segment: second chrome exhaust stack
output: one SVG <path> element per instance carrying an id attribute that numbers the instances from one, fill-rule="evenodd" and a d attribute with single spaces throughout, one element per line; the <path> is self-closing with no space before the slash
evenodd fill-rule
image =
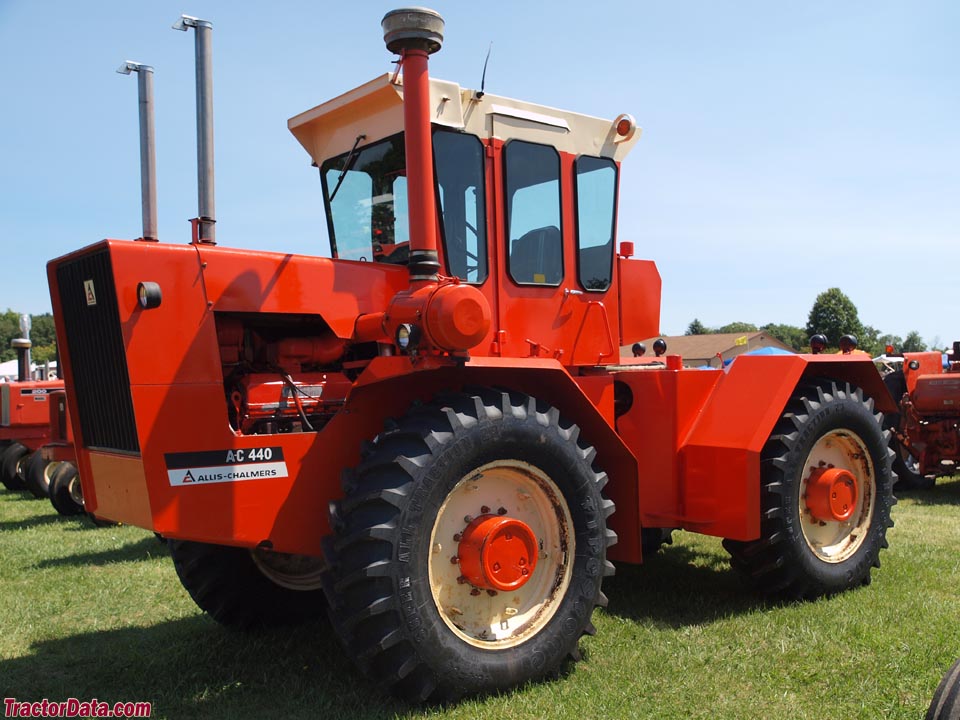
<path id="1" fill-rule="evenodd" d="M 195 28 L 197 132 L 198 184 L 198 217 L 193 221 L 195 226 L 194 237 L 195 242 L 211 244 L 215 244 L 214 161 L 212 81 L 212 22 L 183 14 L 180 19 L 173 25 L 173 29 L 186 32 L 188 28 Z"/>

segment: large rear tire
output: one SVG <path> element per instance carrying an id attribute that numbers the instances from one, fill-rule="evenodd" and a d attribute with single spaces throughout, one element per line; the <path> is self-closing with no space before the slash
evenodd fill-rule
<path id="1" fill-rule="evenodd" d="M 893 430 L 903 432 L 902 416 L 900 412 L 884 415 L 883 429 L 891 430 L 890 446 L 894 453 L 892 468 L 897 477 L 897 487 L 910 490 L 923 490 L 930 489 L 935 485 L 936 479 L 934 475 L 923 476 L 919 472 L 919 464 L 908 448 L 901 443 Z M 906 391 L 906 383 L 904 374 L 901 369 L 887 374 L 883 378 L 884 384 L 894 400 L 898 405 Z"/>
<path id="2" fill-rule="evenodd" d="M 934 695 L 924 720 L 960 720 L 960 660 L 957 660 L 943 677 Z"/>
<path id="3" fill-rule="evenodd" d="M 881 430 L 879 414 L 873 412 L 873 399 L 865 399 L 860 388 L 821 379 L 798 387 L 761 453 L 761 538 L 750 542 L 724 540 L 724 547 L 730 552 L 732 565 L 744 573 L 760 591 L 788 598 L 817 598 L 870 582 L 871 567 L 880 567 L 879 550 L 887 546 L 886 531 L 891 526 L 890 507 L 895 503 L 887 433 Z"/>
<path id="4" fill-rule="evenodd" d="M 23 466 L 30 452 L 28 448 L 18 442 L 14 441 L 9 444 L 0 455 L 0 481 L 9 491 L 16 491 L 25 489 L 22 473 Z"/>
<path id="5" fill-rule="evenodd" d="M 72 516 L 84 513 L 84 507 L 81 483 L 77 469 L 72 463 L 63 462 L 56 469 L 51 478 L 49 495 L 51 503 L 56 511 L 63 516 Z"/>
<path id="6" fill-rule="evenodd" d="M 61 463 L 57 461 L 46 461 L 39 450 L 32 454 L 26 464 L 24 472 L 24 484 L 27 490 L 38 499 L 48 498 L 50 493 L 50 485 L 53 474 Z"/>
<path id="7" fill-rule="evenodd" d="M 593 468 L 595 451 L 579 439 L 579 427 L 561 419 L 559 411 L 525 395 L 480 389 L 475 395 L 457 394 L 415 409 L 376 438 L 355 472 L 344 475 L 345 499 L 331 507 L 335 539 L 328 545 L 333 562 L 329 598 L 333 623 L 348 652 L 364 672 L 399 696 L 415 701 L 452 699 L 465 694 L 502 690 L 555 673 L 568 658 L 579 659 L 578 638 L 595 632 L 590 619 L 595 606 L 607 604 L 601 589 L 602 577 L 614 573 L 605 551 L 617 538 L 605 525 L 615 507 L 600 494 L 608 478 Z"/>
<path id="8" fill-rule="evenodd" d="M 325 602 L 320 580 L 323 562 L 320 558 L 289 555 L 264 551 L 171 539 L 168 544 L 176 571 L 183 586 L 197 605 L 221 625 L 239 628 L 298 624 L 322 616 Z"/>

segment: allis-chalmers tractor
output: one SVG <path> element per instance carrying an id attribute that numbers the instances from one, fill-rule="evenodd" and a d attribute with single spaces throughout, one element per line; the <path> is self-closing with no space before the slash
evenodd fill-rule
<path id="1" fill-rule="evenodd" d="M 385 42 L 402 67 L 291 119 L 288 126 L 319 169 L 333 258 L 233 249 L 209 243 L 209 216 L 196 219 L 191 244 L 105 240 L 49 263 L 49 275 L 85 499 L 96 516 L 149 528 L 168 538 L 178 576 L 197 604 L 224 625 L 292 622 L 329 610 L 333 628 L 363 671 L 398 695 L 421 701 L 505 688 L 555 672 L 593 629 L 591 613 L 608 602 L 600 585 L 619 563 L 640 563 L 665 529 L 679 528 L 724 538 L 733 563 L 762 591 L 786 597 L 815 598 L 869 583 L 890 523 L 892 473 L 880 412 L 895 409 L 871 360 L 854 356 L 743 356 L 727 371 L 684 370 L 679 355 L 653 365 L 620 357 L 619 347 L 658 333 L 661 278 L 653 262 L 633 258 L 633 244 L 615 240 L 620 165 L 640 135 L 629 114 L 610 121 L 477 92 L 428 77 L 428 56 L 440 48 L 444 23 L 435 12 L 421 9 L 389 12 L 383 21 Z"/>
<path id="2" fill-rule="evenodd" d="M 32 460 L 39 448 L 49 442 L 51 437 L 51 402 L 62 396 L 64 385 L 63 380 L 23 380 L 0 384 L 0 481 L 9 490 L 29 489 L 37 497 L 46 497 L 47 476 L 37 476 Z"/>
<path id="3" fill-rule="evenodd" d="M 885 416 L 885 425 L 893 434 L 892 442 L 895 452 L 893 467 L 901 486 L 912 489 L 926 489 L 933 486 L 937 476 L 955 472 L 960 461 L 960 342 L 954 342 L 953 351 L 947 358 L 946 368 L 940 352 L 903 353 L 903 370 L 896 370 L 884 376 L 883 380 L 898 406 L 898 411 Z"/>

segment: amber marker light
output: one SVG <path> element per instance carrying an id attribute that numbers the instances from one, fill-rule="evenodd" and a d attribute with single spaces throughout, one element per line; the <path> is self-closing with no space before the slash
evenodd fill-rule
<path id="1" fill-rule="evenodd" d="M 615 126 L 617 135 L 624 139 L 629 139 L 636 132 L 636 122 L 632 115 L 626 114 L 620 114 L 615 121 Z"/>

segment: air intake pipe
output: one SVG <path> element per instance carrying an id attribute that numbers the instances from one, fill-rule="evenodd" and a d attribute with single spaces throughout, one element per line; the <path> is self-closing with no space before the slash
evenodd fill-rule
<path id="1" fill-rule="evenodd" d="M 410 250 L 408 269 L 411 284 L 393 298 L 387 311 L 359 316 L 355 327 L 354 341 L 393 343 L 399 351 L 414 356 L 424 352 L 462 353 L 478 345 L 489 332 L 492 315 L 488 301 L 477 288 L 460 282 L 458 278 L 441 278 L 437 238 L 437 212 L 431 134 L 430 89 L 428 62 L 429 55 L 439 50 L 443 40 L 444 23 L 439 13 L 425 8 L 391 10 L 381 22 L 387 50 L 399 54 L 403 72 L 403 102 Z"/>
<path id="2" fill-rule="evenodd" d="M 388 12 L 381 21 L 386 47 L 390 52 L 399 54 L 403 72 L 403 102 L 407 180 L 410 248 L 409 269 L 411 282 L 436 281 L 439 268 L 436 223 L 437 216 L 435 199 L 431 133 L 430 90 L 428 67 L 429 55 L 440 50 L 443 41 L 444 21 L 437 12 L 424 8 L 407 8 Z"/>

